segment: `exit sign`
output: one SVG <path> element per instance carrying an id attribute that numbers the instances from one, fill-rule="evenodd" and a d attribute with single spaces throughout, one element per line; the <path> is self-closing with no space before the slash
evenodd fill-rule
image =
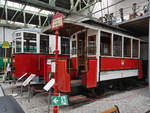
<path id="1" fill-rule="evenodd" d="M 68 105 L 68 96 L 52 96 L 51 99 L 52 105 L 55 106 Z"/>

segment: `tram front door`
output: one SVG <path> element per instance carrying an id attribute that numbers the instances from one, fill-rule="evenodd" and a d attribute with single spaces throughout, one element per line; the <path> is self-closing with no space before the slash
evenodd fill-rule
<path id="1" fill-rule="evenodd" d="M 78 34 L 77 43 L 77 52 L 78 66 L 78 74 L 81 74 L 81 72 L 87 72 L 87 32 L 83 32 Z"/>

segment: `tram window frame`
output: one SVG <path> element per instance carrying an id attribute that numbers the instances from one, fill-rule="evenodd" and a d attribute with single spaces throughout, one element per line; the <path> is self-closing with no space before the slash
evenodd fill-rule
<path id="1" fill-rule="evenodd" d="M 35 33 L 27 32 L 23 32 L 23 47 L 24 53 L 37 53 L 37 34 Z M 27 39 L 30 41 L 28 43 L 30 44 L 26 45 L 26 43 Z M 34 46 L 32 45 L 34 42 Z M 24 35 L 29 34 L 26 36 Z M 30 37 L 33 36 L 32 38 Z M 32 43 L 31 41 L 32 39 Z M 30 47 L 31 45 L 31 49 Z M 30 35 L 30 36 L 29 37 L 29 35 Z M 26 46 L 26 49 L 25 47 Z M 34 49 L 35 49 L 35 50 L 34 51 Z"/>
<path id="2" fill-rule="evenodd" d="M 122 52 L 123 50 L 122 50 L 122 45 L 123 45 L 122 40 L 123 40 L 121 35 L 113 34 L 113 55 L 114 57 L 122 57 Z M 115 39 L 117 39 L 116 43 L 115 43 Z M 119 40 L 120 37 L 120 40 Z M 117 38 L 118 38 L 118 39 Z"/>
<path id="3" fill-rule="evenodd" d="M 49 54 L 49 36 L 47 35 L 42 35 L 44 34 L 40 35 L 40 49 L 40 53 L 44 53 Z M 44 45 L 43 48 L 41 45 Z M 44 40 L 44 41 L 43 42 L 43 40 Z M 45 42 L 45 40 L 46 40 L 46 41 Z M 43 43 L 44 43 L 45 44 L 43 44 Z"/>
<path id="4" fill-rule="evenodd" d="M 65 55 L 69 55 L 70 53 L 70 39 L 65 37 L 62 37 L 61 40 L 61 54 Z"/>
<path id="5" fill-rule="evenodd" d="M 124 53 L 124 57 L 129 57 L 130 59 L 131 55 L 131 38 L 125 37 L 124 38 L 124 48 L 123 49 Z M 125 41 L 128 40 L 127 42 Z M 128 43 L 128 41 L 129 41 L 129 42 Z M 127 48 L 126 49 L 126 47 L 127 47 Z"/>
<path id="6" fill-rule="evenodd" d="M 88 55 L 96 55 L 96 35 L 91 35 L 93 36 L 88 36 Z"/>
<path id="7" fill-rule="evenodd" d="M 139 56 L 139 40 L 133 39 L 132 42 L 132 57 L 134 58 L 138 58 Z M 137 43 L 134 43 L 135 42 Z M 134 46 L 134 44 L 135 44 L 135 45 Z M 135 46 L 136 46 L 136 47 L 135 48 Z M 135 50 L 136 50 L 136 51 L 135 52 Z"/>
<path id="8" fill-rule="evenodd" d="M 113 34 L 109 32 L 101 31 L 100 36 L 100 55 L 103 56 L 112 56 L 112 36 Z M 103 35 L 102 37 L 102 34 L 106 34 L 105 38 Z M 104 43 L 102 43 L 103 40 Z"/>

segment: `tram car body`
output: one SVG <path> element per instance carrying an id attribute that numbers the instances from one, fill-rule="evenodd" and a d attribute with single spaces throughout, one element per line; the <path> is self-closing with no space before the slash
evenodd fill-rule
<path id="1" fill-rule="evenodd" d="M 59 30 L 59 31 L 62 36 L 65 36 L 70 37 L 70 64 L 68 68 L 67 65 L 67 61 L 62 62 L 61 59 L 58 63 L 57 69 L 55 70 L 58 70 L 57 85 L 59 90 L 63 92 L 69 92 L 71 91 L 71 87 L 75 85 L 79 85 L 79 84 L 87 88 L 91 88 L 98 87 L 99 83 L 101 87 L 101 82 L 104 82 L 112 80 L 121 79 L 132 77 L 142 78 L 142 62 L 140 59 L 140 44 L 141 40 L 135 37 L 128 32 L 122 29 L 118 28 L 94 21 L 95 20 L 89 20 L 82 23 L 75 22 L 69 21 L 65 21 L 64 26 L 65 27 Z M 54 33 L 53 31 L 49 32 L 50 31 L 46 31 L 44 32 L 50 33 Z M 69 69 L 69 72 L 66 70 Z"/>
<path id="2" fill-rule="evenodd" d="M 12 54 L 12 47 L 10 43 L 10 47 L 9 49 L 8 47 L 5 52 L 5 50 L 5 48 L 2 48 L 2 44 L 0 44 L 0 73 L 3 73 L 4 71 L 4 66 L 5 64 L 3 60 L 5 58 L 7 58 L 8 60 L 8 61 L 7 63 L 6 61 L 6 66 L 8 62 L 9 64 L 10 63 L 10 59 Z M 5 57 L 5 53 L 6 51 L 6 53 L 6 57 Z"/>
<path id="3" fill-rule="evenodd" d="M 49 58 L 53 59 L 54 57 L 55 43 L 55 36 L 53 35 L 49 35 L 43 34 L 35 30 L 36 31 L 26 29 L 22 29 L 14 32 L 13 35 L 14 39 L 13 40 L 13 55 L 12 59 L 13 75 L 17 78 L 21 77 L 22 76 L 26 73 L 27 73 L 26 78 L 32 74 L 35 74 L 39 83 L 40 82 L 46 81 L 44 74 L 47 74 L 47 70 L 46 66 L 47 60 L 45 60 Z M 70 56 L 69 55 L 67 52 L 69 52 L 69 48 L 64 50 L 64 47 L 69 46 L 69 40 L 67 37 L 61 38 L 59 36 L 59 48 L 60 52 L 59 57 L 63 57 L 61 58 L 66 59 Z M 62 46 L 62 50 L 60 49 Z M 64 41 L 65 39 L 65 43 Z"/>

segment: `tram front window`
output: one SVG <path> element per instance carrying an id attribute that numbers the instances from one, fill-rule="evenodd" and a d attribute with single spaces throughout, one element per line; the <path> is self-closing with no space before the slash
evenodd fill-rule
<path id="1" fill-rule="evenodd" d="M 40 53 L 49 53 L 49 36 L 44 35 L 40 35 Z"/>
<path id="2" fill-rule="evenodd" d="M 19 38 L 16 38 L 16 51 L 17 53 L 21 52 L 21 37 L 17 37 Z"/>
<path id="3" fill-rule="evenodd" d="M 26 33 L 25 31 L 24 36 L 24 52 L 29 52 L 36 53 L 37 52 L 36 43 L 36 34 L 30 33 Z"/>
<path id="4" fill-rule="evenodd" d="M 112 35 L 111 33 L 101 32 L 101 45 L 100 43 L 101 47 L 101 50 L 100 48 L 101 52 L 101 55 L 107 56 L 111 56 L 111 51 L 112 53 L 111 48 L 111 41 L 112 37 L 111 39 Z"/>

